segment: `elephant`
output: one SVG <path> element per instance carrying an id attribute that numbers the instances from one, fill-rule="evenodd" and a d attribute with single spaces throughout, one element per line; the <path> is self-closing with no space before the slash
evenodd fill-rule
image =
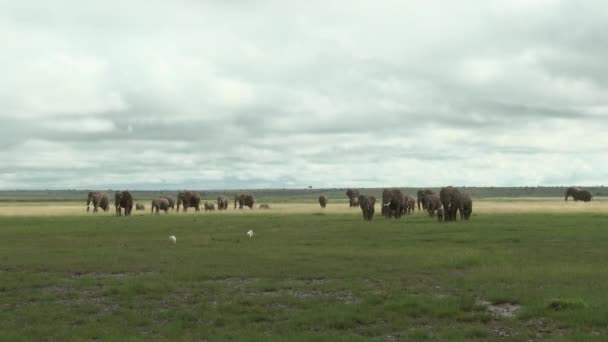
<path id="1" fill-rule="evenodd" d="M 382 215 L 388 218 L 394 217 L 399 219 L 406 210 L 406 198 L 398 188 L 394 188 L 392 189 L 384 189 L 382 194 L 383 198 L 382 205 Z"/>
<path id="2" fill-rule="evenodd" d="M 592 196 L 590 192 L 586 190 L 582 190 L 578 188 L 570 187 L 566 190 L 565 195 L 565 201 L 567 201 L 570 196 L 575 200 L 573 201 L 581 201 L 588 202 L 592 200 Z"/>
<path id="3" fill-rule="evenodd" d="M 118 190 L 115 194 L 115 207 L 117 216 L 122 216 L 121 208 L 125 208 L 125 216 L 129 216 L 131 214 L 133 206 L 133 197 L 129 191 L 124 191 L 120 192 Z"/>
<path id="4" fill-rule="evenodd" d="M 175 207 L 176 201 L 174 197 L 168 196 L 160 196 L 159 199 L 163 199 L 162 198 L 166 199 L 169 203 L 169 208 L 171 209 L 175 209 Z"/>
<path id="5" fill-rule="evenodd" d="M 451 186 L 449 186 L 441 189 L 439 197 L 444 209 L 444 221 L 448 222 L 456 220 L 456 215 L 457 211 L 461 210 L 463 201 L 462 197 L 462 193 L 457 189 Z"/>
<path id="6" fill-rule="evenodd" d="M 217 199 L 217 204 L 218 210 L 227 210 L 229 201 L 227 197 L 225 196 L 218 196 Z"/>
<path id="7" fill-rule="evenodd" d="M 469 220 L 469 219 L 471 215 L 473 206 L 472 201 L 470 194 L 466 193 L 467 192 L 462 192 L 462 205 L 460 210 L 461 220 Z"/>
<path id="8" fill-rule="evenodd" d="M 319 195 L 318 201 L 321 207 L 321 208 L 325 208 L 327 204 L 328 200 L 327 196 L 323 195 L 321 195 L 320 197 Z"/>
<path id="9" fill-rule="evenodd" d="M 440 206 L 436 211 L 438 221 L 440 222 L 443 221 L 444 217 L 444 213 L 443 206 Z"/>
<path id="10" fill-rule="evenodd" d="M 253 194 L 249 193 L 241 193 L 239 194 L 235 194 L 234 203 L 234 208 L 236 209 L 238 202 L 239 209 L 243 209 L 244 206 L 251 208 L 249 209 L 253 209 L 255 202 L 255 198 Z"/>
<path id="11" fill-rule="evenodd" d="M 270 209 L 270 208 L 269 204 L 264 203 L 259 205 L 259 209 Z"/>
<path id="12" fill-rule="evenodd" d="M 436 194 L 434 192 L 429 189 L 426 189 L 422 190 L 418 190 L 417 193 L 417 204 L 418 210 L 421 210 L 421 203 L 422 205 L 422 210 L 426 210 L 426 204 L 427 206 L 426 200 L 426 196 L 432 195 Z"/>
<path id="13" fill-rule="evenodd" d="M 430 194 L 426 194 L 424 198 L 423 199 L 424 206 L 428 213 L 430 217 L 434 217 L 436 212 L 442 207 L 441 201 L 438 195 L 434 193 Z"/>
<path id="14" fill-rule="evenodd" d="M 160 197 L 160 198 L 153 200 L 151 204 L 151 213 L 154 213 L 155 209 L 156 210 L 156 214 L 159 214 L 159 210 L 163 210 L 166 214 L 168 213 L 168 209 L 171 208 L 171 204 L 167 198 L 165 197 Z"/>
<path id="15" fill-rule="evenodd" d="M 192 191 L 180 191 L 177 196 L 177 212 L 179 212 L 181 206 L 183 203 L 183 209 L 185 213 L 189 207 L 194 207 L 197 212 L 200 211 L 200 206 L 201 198 L 199 193 Z"/>
<path id="16" fill-rule="evenodd" d="M 359 206 L 359 201 L 358 201 L 360 194 L 358 190 L 354 190 L 349 188 L 348 190 L 347 188 L 346 194 L 349 199 L 349 207 L 354 207 Z"/>
<path id="17" fill-rule="evenodd" d="M 107 193 L 103 192 L 90 192 L 88 193 L 87 204 L 87 212 L 89 212 L 90 206 L 90 204 L 93 204 L 94 209 L 93 211 L 94 213 L 98 212 L 98 208 L 102 208 L 102 210 L 106 212 L 110 209 L 109 208 L 110 199 Z"/>
<path id="18" fill-rule="evenodd" d="M 145 205 L 141 203 L 138 203 L 134 206 L 136 207 L 136 211 L 140 211 L 145 210 Z"/>
<path id="19" fill-rule="evenodd" d="M 204 210 L 207 211 L 211 211 L 215 210 L 215 207 L 214 203 L 210 202 L 205 202 L 204 205 Z"/>
<path id="20" fill-rule="evenodd" d="M 405 209 L 405 213 L 409 215 L 410 214 L 415 210 L 416 203 L 416 199 L 409 195 L 405 195 L 405 205 L 406 203 Z"/>
<path id="21" fill-rule="evenodd" d="M 369 221 L 371 221 L 373 218 L 375 210 L 375 206 L 376 198 L 373 196 L 358 195 L 358 202 L 360 207 L 362 211 L 364 220 Z"/>

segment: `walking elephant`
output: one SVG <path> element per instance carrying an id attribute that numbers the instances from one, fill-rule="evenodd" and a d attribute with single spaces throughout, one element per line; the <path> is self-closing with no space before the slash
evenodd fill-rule
<path id="1" fill-rule="evenodd" d="M 229 201 L 227 197 L 225 196 L 218 196 L 217 199 L 217 206 L 218 210 L 227 210 Z"/>
<path id="2" fill-rule="evenodd" d="M 472 200 L 470 194 L 466 193 L 467 192 L 462 192 L 462 206 L 460 210 L 461 218 L 461 220 L 469 220 L 470 217 L 472 213 L 473 205 Z"/>
<path id="3" fill-rule="evenodd" d="M 207 202 L 207 200 L 204 204 L 204 210 L 207 211 L 211 211 L 215 210 L 215 206 L 214 203 L 210 202 Z"/>
<path id="4" fill-rule="evenodd" d="M 177 213 L 180 209 L 180 205 L 183 205 L 184 212 L 186 212 L 189 207 L 195 208 L 195 211 L 200 211 L 200 206 L 201 198 L 199 193 L 192 191 L 180 191 L 177 196 Z"/>
<path id="5" fill-rule="evenodd" d="M 163 198 L 167 200 L 169 204 L 169 208 L 171 209 L 175 209 L 176 199 L 174 197 L 170 196 L 160 196 L 159 199 L 161 199 Z"/>
<path id="6" fill-rule="evenodd" d="M 89 212 L 90 206 L 92 203 L 94 208 L 93 212 L 95 213 L 98 212 L 98 208 L 102 208 L 103 211 L 106 212 L 109 210 L 110 203 L 110 199 L 108 194 L 104 192 L 89 192 L 87 199 L 87 212 Z"/>
<path id="7" fill-rule="evenodd" d="M 319 195 L 318 201 L 320 205 L 321 208 L 325 208 L 327 204 L 328 200 L 327 196 L 323 195 L 321 195 L 320 197 Z"/>
<path id="8" fill-rule="evenodd" d="M 373 196 L 358 195 L 358 201 L 360 208 L 361 208 L 364 220 L 369 221 L 371 221 L 373 218 L 375 210 L 375 206 L 376 198 Z"/>
<path id="9" fill-rule="evenodd" d="M 349 188 L 348 190 L 347 188 L 346 194 L 349 199 L 349 207 L 355 207 L 359 205 L 359 198 L 360 194 L 358 190 L 354 190 Z"/>
<path id="10" fill-rule="evenodd" d="M 418 210 L 421 210 L 421 203 L 422 205 L 422 210 L 426 210 L 427 208 L 426 209 L 427 204 L 426 199 L 427 196 L 434 195 L 435 193 L 429 189 L 425 189 L 421 190 L 417 190 L 417 204 Z"/>
<path id="11" fill-rule="evenodd" d="M 131 214 L 133 206 L 133 202 L 134 202 L 132 194 L 128 191 L 124 191 L 120 192 L 118 190 L 115 194 L 115 207 L 117 216 L 122 216 L 122 208 L 124 208 L 124 212 L 125 216 L 129 216 Z"/>
<path id="12" fill-rule="evenodd" d="M 456 220 L 456 213 L 461 210 L 463 201 L 462 197 L 462 193 L 457 189 L 451 186 L 449 186 L 441 189 L 439 197 L 444 209 L 444 221 L 448 222 Z"/>
<path id="13" fill-rule="evenodd" d="M 413 197 L 409 195 L 405 195 L 405 213 L 409 215 L 410 214 L 415 210 L 416 203 L 416 199 Z"/>
<path id="14" fill-rule="evenodd" d="M 578 188 L 572 187 L 566 189 L 565 194 L 565 201 L 568 201 L 568 197 L 572 197 L 574 201 L 581 201 L 588 202 L 592 200 L 592 196 L 590 192 L 586 190 L 582 190 Z"/>
<path id="15" fill-rule="evenodd" d="M 424 203 L 424 207 L 427 211 L 430 217 L 434 217 L 436 213 L 442 206 L 441 200 L 440 199 L 438 195 L 434 193 L 430 193 L 432 194 L 426 194 L 424 198 L 423 197 Z"/>
<path id="16" fill-rule="evenodd" d="M 159 210 L 163 210 L 166 214 L 168 213 L 168 209 L 171 208 L 171 204 L 167 198 L 165 197 L 160 197 L 160 198 L 153 200 L 151 204 L 151 213 L 154 213 L 156 210 L 156 214 L 158 214 Z"/>
<path id="17" fill-rule="evenodd" d="M 234 208 L 236 209 L 238 203 L 238 205 L 239 209 L 243 209 L 244 206 L 248 206 L 252 210 L 255 204 L 255 198 L 253 194 L 249 193 L 239 193 L 241 194 L 236 194 L 234 200 Z"/>
<path id="18" fill-rule="evenodd" d="M 405 213 L 406 209 L 406 198 L 402 193 L 400 189 L 395 188 L 391 189 L 384 189 L 382 195 L 382 215 L 388 218 L 394 217 L 399 218 Z"/>
<path id="19" fill-rule="evenodd" d="M 436 211 L 437 218 L 439 222 L 443 221 L 444 217 L 444 210 L 442 206 L 440 206 Z"/>

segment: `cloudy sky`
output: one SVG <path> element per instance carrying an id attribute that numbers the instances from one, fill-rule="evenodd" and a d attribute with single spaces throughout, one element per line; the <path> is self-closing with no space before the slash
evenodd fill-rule
<path id="1" fill-rule="evenodd" d="M 139 189 L 200 189 L 406 186 L 475 185 L 595 185 L 608 184 L 608 3 L 601 1 L 504 0 L 464 1 L 266 1 L 244 0 L 174 1 L 0 1 L 0 189 L 120 188 Z"/>

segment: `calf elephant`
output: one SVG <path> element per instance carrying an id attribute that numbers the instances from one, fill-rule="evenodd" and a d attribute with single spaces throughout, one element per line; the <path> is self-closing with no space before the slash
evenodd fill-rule
<path id="1" fill-rule="evenodd" d="M 93 212 L 95 213 L 98 212 L 98 208 L 102 208 L 103 211 L 108 212 L 110 204 L 110 199 L 107 193 L 103 192 L 89 192 L 87 200 L 87 212 L 89 212 L 90 206 L 92 203 L 94 208 Z"/>
<path id="2" fill-rule="evenodd" d="M 417 202 L 418 210 L 421 210 L 421 203 L 422 205 L 422 210 L 426 210 L 427 203 L 426 201 L 426 197 L 429 196 L 434 195 L 435 193 L 429 189 L 424 189 L 422 190 L 418 190 L 417 193 Z"/>
<path id="3" fill-rule="evenodd" d="M 169 208 L 171 209 L 175 209 L 175 207 L 176 201 L 174 197 L 168 196 L 160 196 L 159 199 L 163 198 L 167 200 L 169 203 Z"/>
<path id="4" fill-rule="evenodd" d="M 456 214 L 462 207 L 462 193 L 457 189 L 451 186 L 449 186 L 441 189 L 439 197 L 444 209 L 444 221 L 448 222 L 456 220 Z"/>
<path id="5" fill-rule="evenodd" d="M 122 207 L 124 210 L 125 216 L 129 216 L 131 214 L 133 206 L 133 201 L 134 203 L 133 197 L 129 191 L 118 192 L 118 190 L 115 194 L 115 207 L 117 216 L 122 216 Z"/>
<path id="6" fill-rule="evenodd" d="M 369 221 L 371 221 L 373 218 L 375 210 L 375 206 L 376 198 L 372 196 L 359 195 L 358 200 L 359 205 L 362 211 L 363 216 L 364 220 Z"/>
<path id="7" fill-rule="evenodd" d="M 215 210 L 215 205 L 213 203 L 209 202 L 205 202 L 204 205 L 204 210 L 207 211 L 211 211 Z"/>
<path id="8" fill-rule="evenodd" d="M 145 210 L 145 205 L 142 203 L 136 203 L 136 206 L 135 204 L 136 211 L 141 211 Z"/>
<path id="9" fill-rule="evenodd" d="M 349 207 L 354 207 L 359 206 L 359 198 L 360 194 L 358 190 L 354 190 L 349 188 L 348 190 L 347 188 L 346 194 L 349 199 Z"/>
<path id="10" fill-rule="evenodd" d="M 323 195 L 321 195 L 320 197 L 319 195 L 318 201 L 320 205 L 321 208 L 325 208 L 327 204 L 328 200 L 327 196 Z"/>
<path id="11" fill-rule="evenodd" d="M 590 192 L 586 190 L 582 190 L 578 188 L 571 187 L 565 190 L 565 201 L 568 201 L 568 198 L 571 197 L 576 201 L 581 201 L 588 202 L 592 200 L 592 196 Z"/>
<path id="12" fill-rule="evenodd" d="M 218 210 L 227 210 L 229 201 L 227 197 L 225 196 L 218 196 L 217 199 L 217 204 Z"/>
<path id="13" fill-rule="evenodd" d="M 443 221 L 444 217 L 444 211 L 442 206 L 440 206 L 436 211 L 437 218 L 439 222 Z"/>
<path id="14" fill-rule="evenodd" d="M 409 215 L 410 214 L 415 210 L 416 203 L 416 199 L 409 195 L 405 195 L 405 213 Z"/>
<path id="15" fill-rule="evenodd" d="M 469 220 L 469 219 L 471 215 L 473 206 L 472 201 L 470 194 L 466 193 L 467 192 L 462 192 L 462 205 L 460 211 L 461 216 L 461 220 Z"/>
<path id="16" fill-rule="evenodd" d="M 425 195 L 424 199 L 424 205 L 430 217 L 434 217 L 436 212 L 442 207 L 441 201 L 438 195 L 434 193 L 430 194 Z"/>
<path id="17" fill-rule="evenodd" d="M 249 193 L 239 193 L 241 194 L 236 194 L 234 200 L 234 208 L 236 209 L 238 203 L 239 209 L 243 209 L 244 205 L 250 208 L 252 210 L 255 204 L 255 198 L 253 194 Z"/>
<path id="18" fill-rule="evenodd" d="M 159 210 L 163 210 L 167 215 L 168 211 L 168 210 L 171 206 L 171 204 L 168 199 L 164 197 L 160 197 L 160 198 L 153 200 L 151 204 L 151 213 L 154 213 L 156 210 L 156 214 L 158 214 Z"/>
<path id="19" fill-rule="evenodd" d="M 189 207 L 193 207 L 196 211 L 200 211 L 200 206 L 201 198 L 199 193 L 192 191 L 180 191 L 177 196 L 177 209 L 178 213 L 182 204 L 185 213 Z"/>

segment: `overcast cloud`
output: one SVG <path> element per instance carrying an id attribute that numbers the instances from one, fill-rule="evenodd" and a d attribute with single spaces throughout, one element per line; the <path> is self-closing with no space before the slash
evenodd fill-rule
<path id="1" fill-rule="evenodd" d="M 501 1 L 201 1 L 0 1 L 0 161 L 0 189 L 120 188 L 139 189 L 197 189 L 403 186 L 480 185 L 601 185 L 608 179 L 608 34 L 608 4 L 604 1 L 505 0 Z"/>

